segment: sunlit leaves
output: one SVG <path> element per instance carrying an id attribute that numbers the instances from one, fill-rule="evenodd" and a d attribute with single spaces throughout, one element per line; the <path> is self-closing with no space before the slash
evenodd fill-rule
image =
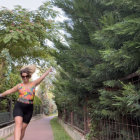
<path id="1" fill-rule="evenodd" d="M 47 38 L 52 35 L 52 32 L 55 27 L 54 19 L 56 15 L 56 12 L 54 11 L 52 6 L 50 2 L 45 2 L 38 10 L 34 11 L 30 11 L 21 7 L 22 6 L 17 6 L 12 10 L 11 10 L 4 8 L 1 9 L 0 12 L 0 52 L 3 48 L 8 48 L 9 50 L 10 55 L 12 56 L 14 60 L 21 60 L 25 62 L 24 56 L 25 58 L 25 56 L 32 60 L 37 58 L 40 56 L 41 60 L 46 58 L 45 53 L 48 53 L 44 43 Z M 39 50 L 40 54 L 39 56 L 38 52 Z M 35 48 L 38 47 L 38 49 Z"/>

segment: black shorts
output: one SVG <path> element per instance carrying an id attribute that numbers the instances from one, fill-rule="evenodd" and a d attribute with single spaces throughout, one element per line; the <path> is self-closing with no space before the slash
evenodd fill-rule
<path id="1" fill-rule="evenodd" d="M 17 101 L 14 107 L 13 113 L 13 117 L 19 116 L 23 117 L 23 122 L 28 124 L 30 121 L 32 117 L 33 111 L 33 104 L 28 104 L 20 102 Z"/>

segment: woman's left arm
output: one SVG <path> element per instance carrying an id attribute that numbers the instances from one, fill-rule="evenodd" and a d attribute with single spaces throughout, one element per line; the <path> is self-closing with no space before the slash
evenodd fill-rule
<path id="1" fill-rule="evenodd" d="M 34 81 L 33 82 L 34 85 L 36 86 L 41 83 L 41 81 L 50 73 L 48 72 L 52 72 L 52 68 L 48 68 L 50 69 L 46 71 L 41 77 Z"/>

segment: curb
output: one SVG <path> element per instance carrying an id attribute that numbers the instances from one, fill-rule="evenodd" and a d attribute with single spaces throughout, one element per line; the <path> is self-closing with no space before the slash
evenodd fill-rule
<path id="1" fill-rule="evenodd" d="M 71 137 L 73 140 L 86 140 L 85 137 L 85 135 L 84 135 L 75 129 L 73 128 L 69 125 L 64 123 L 62 120 L 58 119 L 58 121 L 60 124 Z"/>

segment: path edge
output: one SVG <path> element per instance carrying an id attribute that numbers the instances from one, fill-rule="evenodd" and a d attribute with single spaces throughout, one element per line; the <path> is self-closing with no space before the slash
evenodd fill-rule
<path id="1" fill-rule="evenodd" d="M 86 140 L 84 135 L 73 128 L 69 125 L 64 123 L 61 119 L 58 119 L 58 121 L 60 124 L 71 137 L 73 140 Z"/>

